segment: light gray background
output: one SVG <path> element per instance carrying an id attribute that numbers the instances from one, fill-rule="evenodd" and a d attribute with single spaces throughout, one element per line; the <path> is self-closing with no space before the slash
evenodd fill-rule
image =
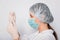
<path id="1" fill-rule="evenodd" d="M 28 14 L 29 10 L 28 12 L 30 6 L 35 3 L 40 2 L 42 2 L 48 5 L 52 14 L 53 15 L 55 20 L 54 20 L 53 24 L 52 22 L 51 24 L 56 31 L 58 35 L 59 39 L 60 40 L 60 0 L 0 0 L 0 40 L 12 40 L 11 36 L 9 35 L 7 31 L 8 19 L 9 12 L 15 12 L 16 16 L 16 18 L 17 24 L 16 22 L 18 30 L 21 34 L 28 34 L 29 30 L 28 31 L 29 27 L 27 29 L 27 22 L 28 16 L 29 12 Z"/>

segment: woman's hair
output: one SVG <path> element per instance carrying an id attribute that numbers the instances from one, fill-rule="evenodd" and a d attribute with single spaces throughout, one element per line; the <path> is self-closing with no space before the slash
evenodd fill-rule
<path id="1" fill-rule="evenodd" d="M 49 29 L 52 29 L 54 31 L 53 34 L 56 39 L 57 40 L 58 40 L 57 34 L 56 33 L 54 29 L 48 24 L 47 24 Z"/>

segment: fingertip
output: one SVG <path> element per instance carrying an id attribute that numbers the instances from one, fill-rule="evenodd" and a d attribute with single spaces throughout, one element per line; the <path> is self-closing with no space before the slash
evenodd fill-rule
<path id="1" fill-rule="evenodd" d="M 15 12 L 11 12 L 8 14 L 14 16 L 15 14 Z"/>

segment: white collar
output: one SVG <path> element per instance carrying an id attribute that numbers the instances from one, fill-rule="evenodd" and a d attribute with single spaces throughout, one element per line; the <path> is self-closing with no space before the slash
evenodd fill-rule
<path id="1" fill-rule="evenodd" d="M 52 35 L 54 31 L 51 29 L 46 30 L 41 32 L 40 33 L 52 33 Z M 39 31 L 37 32 L 39 33 Z"/>

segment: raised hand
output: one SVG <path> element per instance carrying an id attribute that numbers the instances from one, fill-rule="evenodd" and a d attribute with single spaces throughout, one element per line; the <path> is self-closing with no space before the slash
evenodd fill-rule
<path id="1" fill-rule="evenodd" d="M 8 28 L 7 27 L 8 32 L 12 37 L 14 40 L 18 40 L 19 39 L 19 35 L 17 29 L 16 22 L 16 18 L 15 13 L 11 12 L 9 15 L 9 19 Z"/>

